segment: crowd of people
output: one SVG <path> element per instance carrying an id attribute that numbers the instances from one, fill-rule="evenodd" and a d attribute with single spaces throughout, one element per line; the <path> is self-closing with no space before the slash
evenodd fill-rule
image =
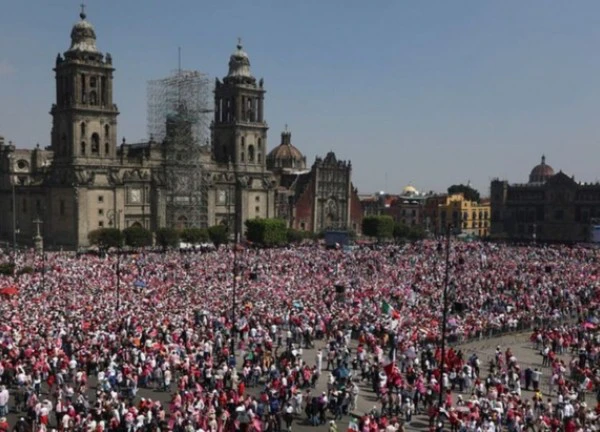
<path id="1" fill-rule="evenodd" d="M 537 368 L 521 368 L 510 351 L 496 353 L 493 364 L 483 364 L 477 356 L 465 356 L 457 346 L 445 352 L 443 370 L 439 345 L 443 303 L 445 245 L 431 240 L 400 246 L 383 246 L 328 250 L 314 245 L 275 249 L 225 248 L 195 253 L 139 253 L 75 256 L 63 253 L 5 255 L 16 264 L 16 275 L 0 277 L 0 312 L 0 431 L 36 425 L 37 430 L 81 431 L 288 431 L 296 421 L 337 431 L 337 420 L 351 416 L 349 428 L 366 432 L 403 430 L 413 422 L 412 415 L 427 414 L 435 430 L 439 419 L 454 430 L 491 431 L 503 427 L 516 431 L 526 428 L 595 428 L 596 406 L 585 407 L 585 394 L 599 389 L 597 374 L 599 343 L 596 330 L 600 283 L 596 251 L 577 247 L 519 247 L 475 242 L 451 244 L 448 295 L 447 339 L 456 343 L 511 330 L 537 329 L 531 339 L 551 376 L 545 378 Z M 362 413 L 357 402 L 361 391 L 372 391 L 379 403 Z M 543 400 L 539 382 L 546 378 L 559 403 Z M 520 391 L 526 386 L 536 390 L 535 401 L 526 399 Z M 8 412 L 22 416 L 12 425 L 7 421 Z M 308 359 L 304 352 L 317 348 L 317 355 Z M 571 363 L 562 360 L 567 352 L 574 352 Z M 317 391 L 318 382 L 326 382 L 325 392 Z"/>

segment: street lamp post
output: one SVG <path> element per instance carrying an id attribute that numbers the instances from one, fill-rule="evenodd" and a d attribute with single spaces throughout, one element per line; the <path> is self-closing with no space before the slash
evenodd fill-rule
<path id="1" fill-rule="evenodd" d="M 450 238 L 452 226 L 448 224 L 446 231 L 445 277 L 444 279 L 443 294 L 443 304 L 441 328 L 441 349 L 440 372 L 440 387 L 438 403 L 438 415 L 441 419 L 441 412 L 444 398 L 443 389 L 443 376 L 445 364 L 445 359 L 446 325 L 448 309 L 448 292 L 449 280 L 450 258 Z"/>

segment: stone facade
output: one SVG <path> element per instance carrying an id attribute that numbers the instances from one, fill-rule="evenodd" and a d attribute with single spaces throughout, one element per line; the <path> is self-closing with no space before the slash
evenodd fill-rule
<path id="1" fill-rule="evenodd" d="M 527 184 L 510 184 L 506 181 L 496 179 L 491 182 L 491 234 L 493 238 L 526 241 L 565 242 L 589 242 L 592 225 L 597 225 L 597 221 L 600 216 L 600 183 L 579 183 L 561 171 L 555 174 L 553 169 L 545 163 L 545 158 L 542 157 L 542 163 L 533 168 Z"/>
<path id="2" fill-rule="evenodd" d="M 212 127 L 214 148 L 192 146 L 191 139 L 173 136 L 186 131 L 185 106 L 167 120 L 167 135 L 164 142 L 122 143 L 117 146 L 117 125 L 118 109 L 113 100 L 113 68 L 111 55 L 97 51 L 95 30 L 83 14 L 71 31 L 71 47 L 55 60 L 56 100 L 51 109 L 52 121 L 51 145 L 44 149 L 25 150 L 0 141 L 0 206 L 8 210 L 0 213 L 0 233 L 4 239 L 21 244 L 31 244 L 36 231 L 35 219 L 42 219 L 41 232 L 47 247 L 75 248 L 88 245 L 88 232 L 103 227 L 125 228 L 136 225 L 152 230 L 166 226 L 182 228 L 190 225 L 190 209 L 206 208 L 196 225 L 203 227 L 233 221 L 237 234 L 241 235 L 244 221 L 249 218 L 274 216 L 275 179 L 266 169 L 264 154 L 267 126 L 262 117 L 264 88 L 250 74 L 248 57 L 239 46 L 230 59 L 229 72 L 215 92 L 216 112 Z M 244 156 L 244 145 L 249 153 Z"/>
<path id="3" fill-rule="evenodd" d="M 0 208 L 7 210 L 0 212 L 0 235 L 4 240 L 30 246 L 39 226 L 47 248 L 76 248 L 88 246 L 88 233 L 99 228 L 141 226 L 153 231 L 161 227 L 205 227 L 225 223 L 239 239 L 243 234 L 245 221 L 254 218 L 285 217 L 290 226 L 318 231 L 328 227 L 359 229 L 362 215 L 351 180 L 351 163 L 338 161 L 332 153 L 316 161 L 311 170 L 298 175 L 283 170 L 288 162 L 285 152 L 271 159 L 273 172 L 267 166 L 267 124 L 264 118 L 264 81 L 252 77 L 249 58 L 240 43 L 231 56 L 227 76 L 216 80 L 214 96 L 214 118 L 211 124 L 211 143 L 205 146 L 196 145 L 191 135 L 191 123 L 184 105 L 166 119 L 166 136 L 163 142 L 150 141 L 138 143 L 117 142 L 118 108 L 113 98 L 114 69 L 111 55 L 97 50 L 95 30 L 83 12 L 71 31 L 71 46 L 65 53 L 57 56 L 55 65 L 56 99 L 50 111 L 52 118 L 51 145 L 45 148 L 21 149 L 0 137 Z M 306 168 L 306 161 L 300 153 L 302 168 Z M 283 211 L 280 205 L 283 200 L 288 207 Z M 305 215 L 298 222 L 297 214 Z"/>

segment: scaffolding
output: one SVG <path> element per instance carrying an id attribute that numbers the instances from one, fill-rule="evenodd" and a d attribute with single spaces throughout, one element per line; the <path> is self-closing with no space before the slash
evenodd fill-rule
<path id="1" fill-rule="evenodd" d="M 152 141 L 163 144 L 164 172 L 167 183 L 165 192 L 166 204 L 166 226 L 180 229 L 189 227 L 206 228 L 208 224 L 208 189 L 205 163 L 210 160 L 209 134 L 212 109 L 212 90 L 210 81 L 207 76 L 197 71 L 184 71 L 180 69 L 167 78 L 149 81 L 147 89 L 147 108 L 148 134 Z"/>

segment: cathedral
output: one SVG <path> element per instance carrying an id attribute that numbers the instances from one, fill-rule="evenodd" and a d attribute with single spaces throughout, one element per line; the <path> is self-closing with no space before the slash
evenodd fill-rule
<path id="1" fill-rule="evenodd" d="M 243 237 L 244 223 L 248 219 L 282 217 L 291 227 L 316 232 L 328 229 L 359 229 L 362 213 L 356 192 L 351 182 L 351 163 L 337 160 L 332 151 L 323 159 L 317 158 L 311 169 L 306 169 L 306 158 L 291 144 L 289 131 L 282 134 L 282 144 L 269 153 L 267 145 L 267 124 L 264 117 L 264 81 L 256 79 L 251 72 L 249 59 L 240 42 L 230 58 L 227 76 L 216 80 L 214 92 L 214 117 L 211 124 L 211 143 L 201 146 L 189 144 L 190 122 L 184 105 L 166 119 L 166 139 L 156 143 L 151 136 L 147 142 L 137 143 L 117 142 L 117 120 L 119 113 L 113 92 L 114 69 L 112 55 L 97 50 L 95 30 L 82 10 L 80 19 L 72 28 L 70 49 L 56 57 L 55 72 L 56 98 L 51 108 L 52 125 L 50 146 L 22 150 L 0 136 L 0 207 L 0 236 L 6 241 L 29 246 L 35 237 L 44 239 L 46 248 L 77 248 L 88 246 L 88 234 L 95 229 L 112 227 L 120 229 L 137 226 L 153 231 L 163 227 L 183 228 L 194 226 L 203 228 L 219 224 L 226 224 L 238 238 Z"/>

